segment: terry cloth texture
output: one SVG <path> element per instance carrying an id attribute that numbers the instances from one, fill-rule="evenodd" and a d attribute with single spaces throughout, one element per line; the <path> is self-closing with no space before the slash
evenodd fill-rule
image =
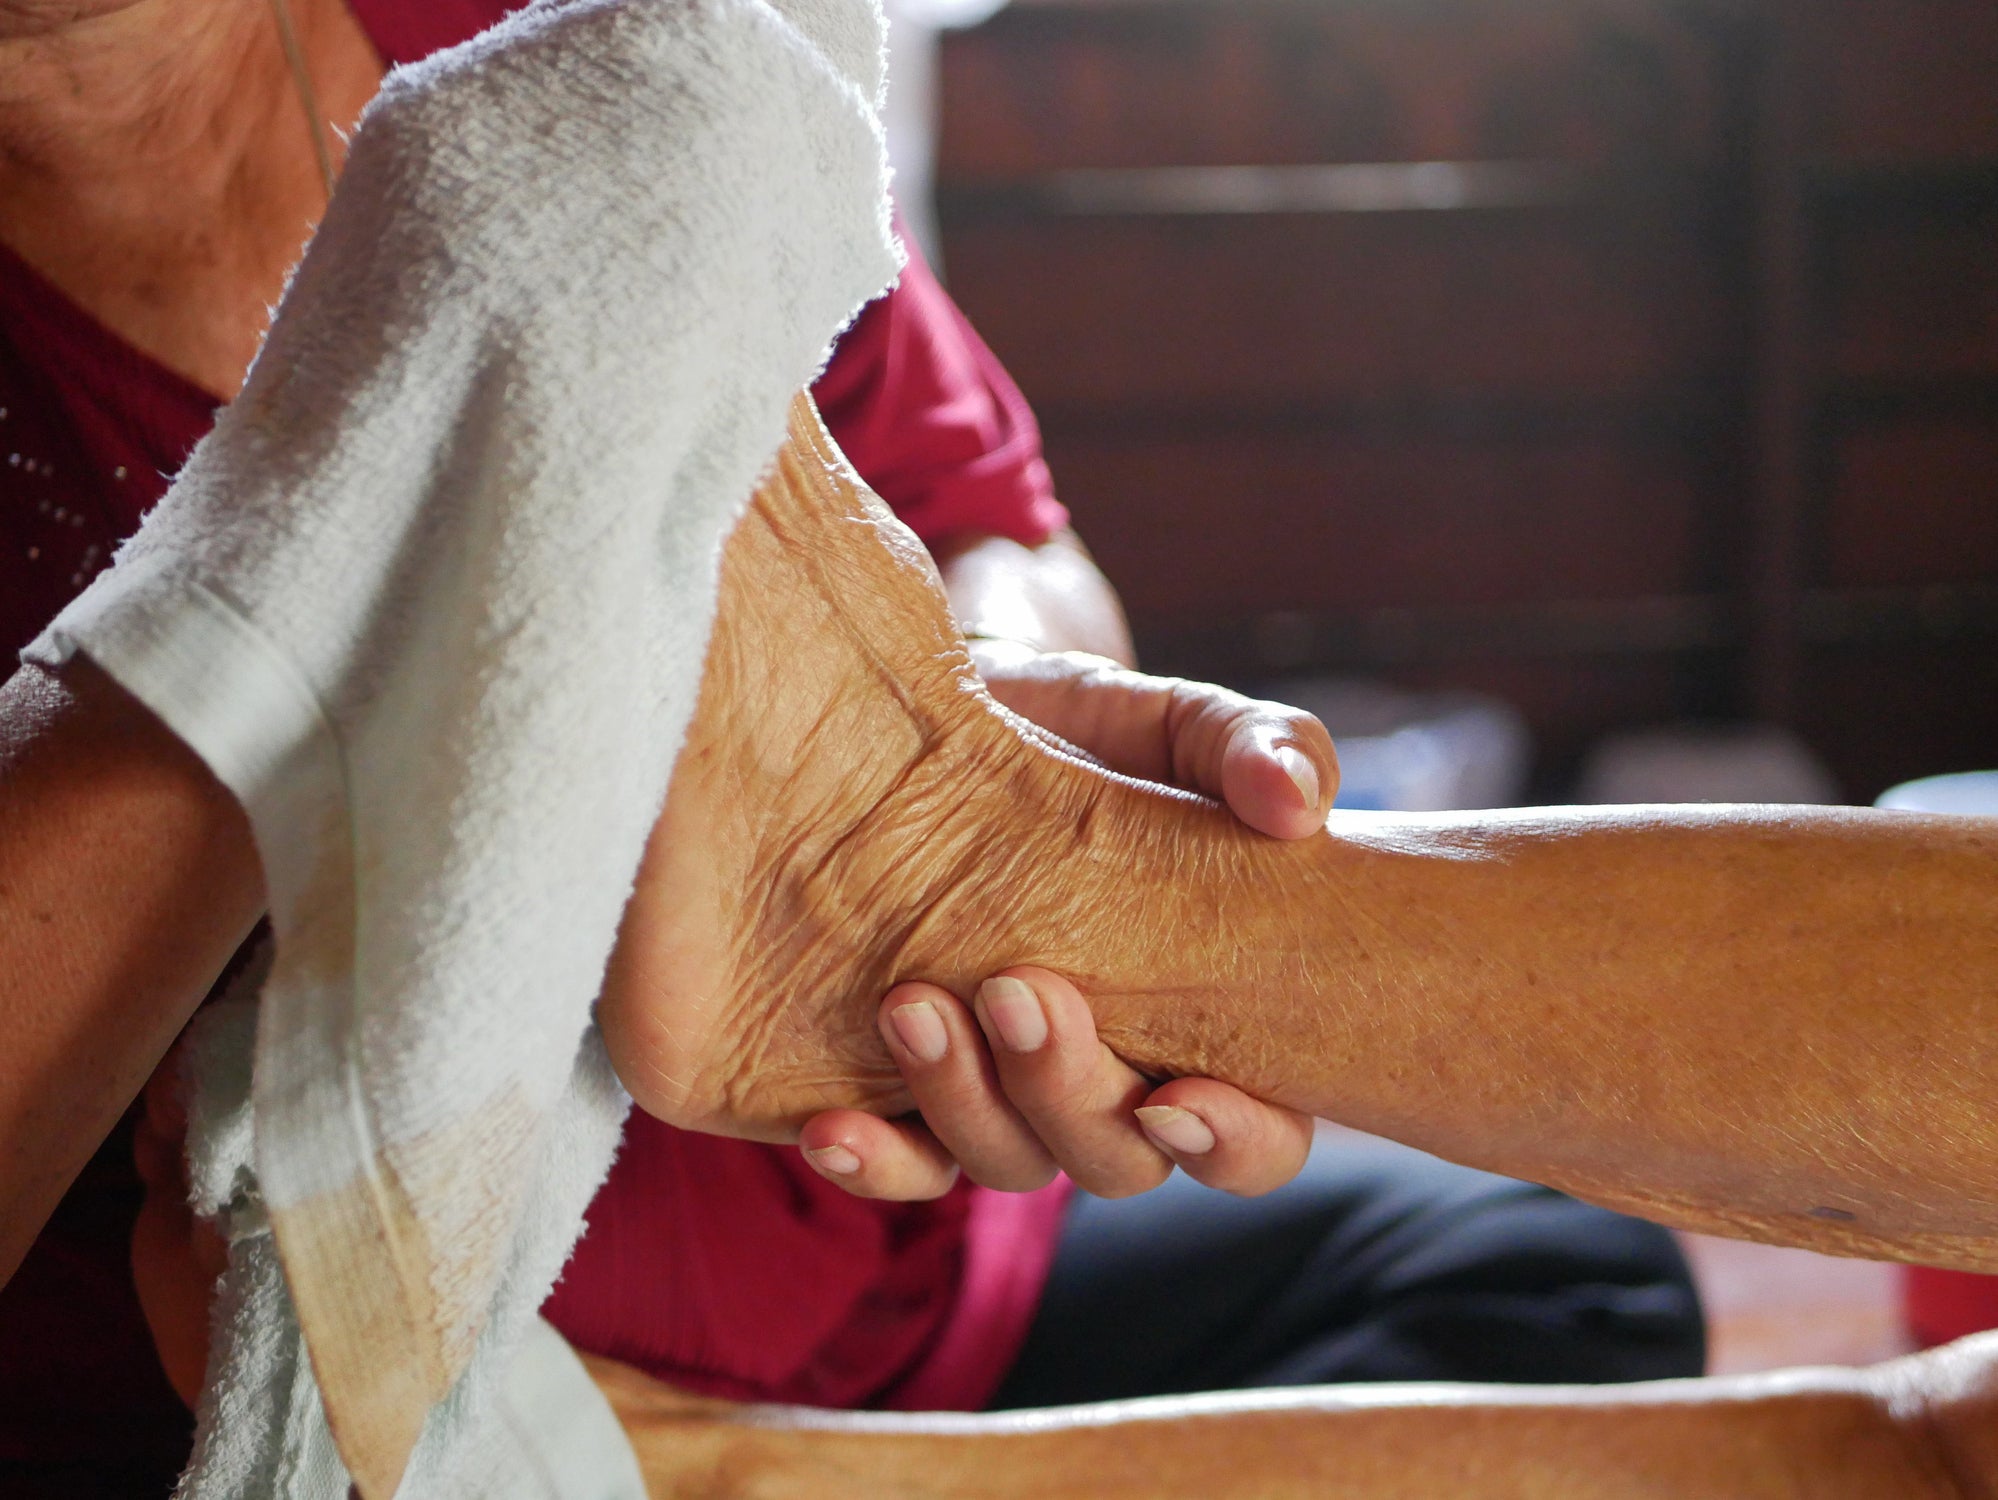
<path id="1" fill-rule="evenodd" d="M 264 865 L 277 948 L 258 1006 L 252 1090 L 241 1118 L 200 1105 L 216 1077 L 198 1078 L 196 1117 L 238 1122 L 196 1132 L 194 1174 L 233 1241 L 194 1463 L 182 1489 L 190 1499 L 284 1492 L 285 1463 L 324 1422 L 363 1497 L 439 1494 L 522 1493 L 490 1437 L 509 1369 L 607 1168 L 626 1106 L 589 1015 L 623 905 L 697 695 L 722 542 L 783 434 L 788 402 L 821 366 L 832 337 L 897 271 L 878 118 L 883 34 L 875 0 L 541 0 L 470 43 L 392 74 L 355 135 L 344 178 L 244 388 L 119 560 L 28 651 L 46 665 L 84 651 L 186 739 L 248 808 Z M 297 1471 L 291 1493 L 316 1493 L 317 1461 Z"/>

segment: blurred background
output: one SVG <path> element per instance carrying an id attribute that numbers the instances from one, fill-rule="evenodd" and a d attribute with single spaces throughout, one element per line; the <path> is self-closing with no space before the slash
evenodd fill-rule
<path id="1" fill-rule="evenodd" d="M 1777 726 L 1798 738 L 1695 736 L 1689 774 L 1724 797 L 1730 757 L 1772 787 L 1863 803 L 1900 779 L 1998 762 L 1998 5 L 1979 0 L 1019 0 L 923 54 L 934 77 L 934 236 L 950 289 L 1033 401 L 1063 498 L 1129 605 L 1147 666 L 1254 686 L 1300 678 L 1487 697 L 1519 732 L 1519 798 L 1562 799 L 1674 774 L 1668 747 L 1604 737 L 1665 726 Z M 990 0 L 905 0 L 921 21 L 975 20 Z M 1368 733 L 1392 726 L 1398 706 L 1364 690 L 1346 713 Z"/>
<path id="2" fill-rule="evenodd" d="M 1346 806 L 1442 809 L 1537 801 L 1760 800 L 1867 802 L 1904 779 L 1998 764 L 1998 5 L 1983 0 L 992 0 L 903 0 L 897 23 L 894 122 L 905 204 L 954 294 L 1034 403 L 1061 495 L 1129 607 L 1145 666 L 1259 689 L 1318 710 L 1343 742 Z M 1717 1367 L 1872 1357 L 1908 1344 L 1899 1271 L 1705 1242 L 1694 1246 L 1716 1319 Z"/>

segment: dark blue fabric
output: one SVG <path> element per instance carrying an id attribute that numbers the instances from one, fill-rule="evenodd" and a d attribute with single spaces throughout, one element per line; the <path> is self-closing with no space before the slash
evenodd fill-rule
<path id="1" fill-rule="evenodd" d="M 1377 1381 L 1605 1383 L 1699 1375 L 1706 1355 L 1703 1324 L 1687 1265 L 1668 1231 L 1538 1187 L 1460 1168 L 1399 1146 L 1334 1139 L 1321 1144 L 1297 1182 L 1265 1198 L 1242 1200 L 1205 1189 L 1180 1176 L 1153 1194 L 1115 1202 L 1076 1195 L 1039 1312 L 1020 1355 L 992 1404 L 997 1410 L 1218 1389 Z"/>

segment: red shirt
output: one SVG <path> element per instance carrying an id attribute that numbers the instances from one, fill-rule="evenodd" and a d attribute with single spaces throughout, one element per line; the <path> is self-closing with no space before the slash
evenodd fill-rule
<path id="1" fill-rule="evenodd" d="M 1052 1256 L 1061 1193 L 1009 1197 L 961 1187 L 932 1205 L 886 1205 L 850 1198 L 806 1167 L 795 1150 L 685 1134 L 634 1112 L 618 1161 L 589 1213 L 589 1228 L 544 1311 L 578 1347 L 625 1360 L 679 1385 L 723 1396 L 837 1406 L 978 1407 L 1018 1349 Z M 108 563 L 212 423 L 218 401 L 103 328 L 0 246 L 0 651 L 16 652 Z M 191 1422 L 160 1374 L 130 1281 L 127 1243 L 140 1192 L 123 1126 L 92 1160 L 0 1297 L 0 1473 L 7 1496 L 164 1493 L 186 1457 Z M 1039 543 L 1066 523 L 1040 455 L 1038 432 L 1020 394 L 923 265 L 914 258 L 898 287 L 866 310 L 842 339 L 815 391 L 830 428 L 858 469 L 926 542 L 983 532 Z M 470 35 L 509 8 L 504 0 L 349 0 L 387 61 L 404 63 Z"/>

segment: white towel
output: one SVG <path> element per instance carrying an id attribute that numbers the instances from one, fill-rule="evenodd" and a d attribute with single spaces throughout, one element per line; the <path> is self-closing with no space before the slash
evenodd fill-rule
<path id="1" fill-rule="evenodd" d="M 589 1016 L 616 926 L 697 694 L 722 542 L 782 436 L 788 400 L 815 375 L 837 330 L 896 274 L 879 123 L 882 33 L 877 0 L 542 0 L 474 42 L 392 75 L 360 125 L 340 187 L 244 389 L 118 561 L 29 652 L 47 665 L 83 650 L 189 741 L 248 808 L 264 863 L 277 949 L 259 1002 L 248 1107 L 225 1107 L 227 1067 L 203 1069 L 193 1163 L 199 1196 L 233 1240 L 194 1466 L 182 1491 L 201 1500 L 338 1486 L 324 1431 L 367 1500 L 407 1494 L 529 1492 L 491 1482 L 498 1394 L 611 1159 L 626 1106 Z"/>

